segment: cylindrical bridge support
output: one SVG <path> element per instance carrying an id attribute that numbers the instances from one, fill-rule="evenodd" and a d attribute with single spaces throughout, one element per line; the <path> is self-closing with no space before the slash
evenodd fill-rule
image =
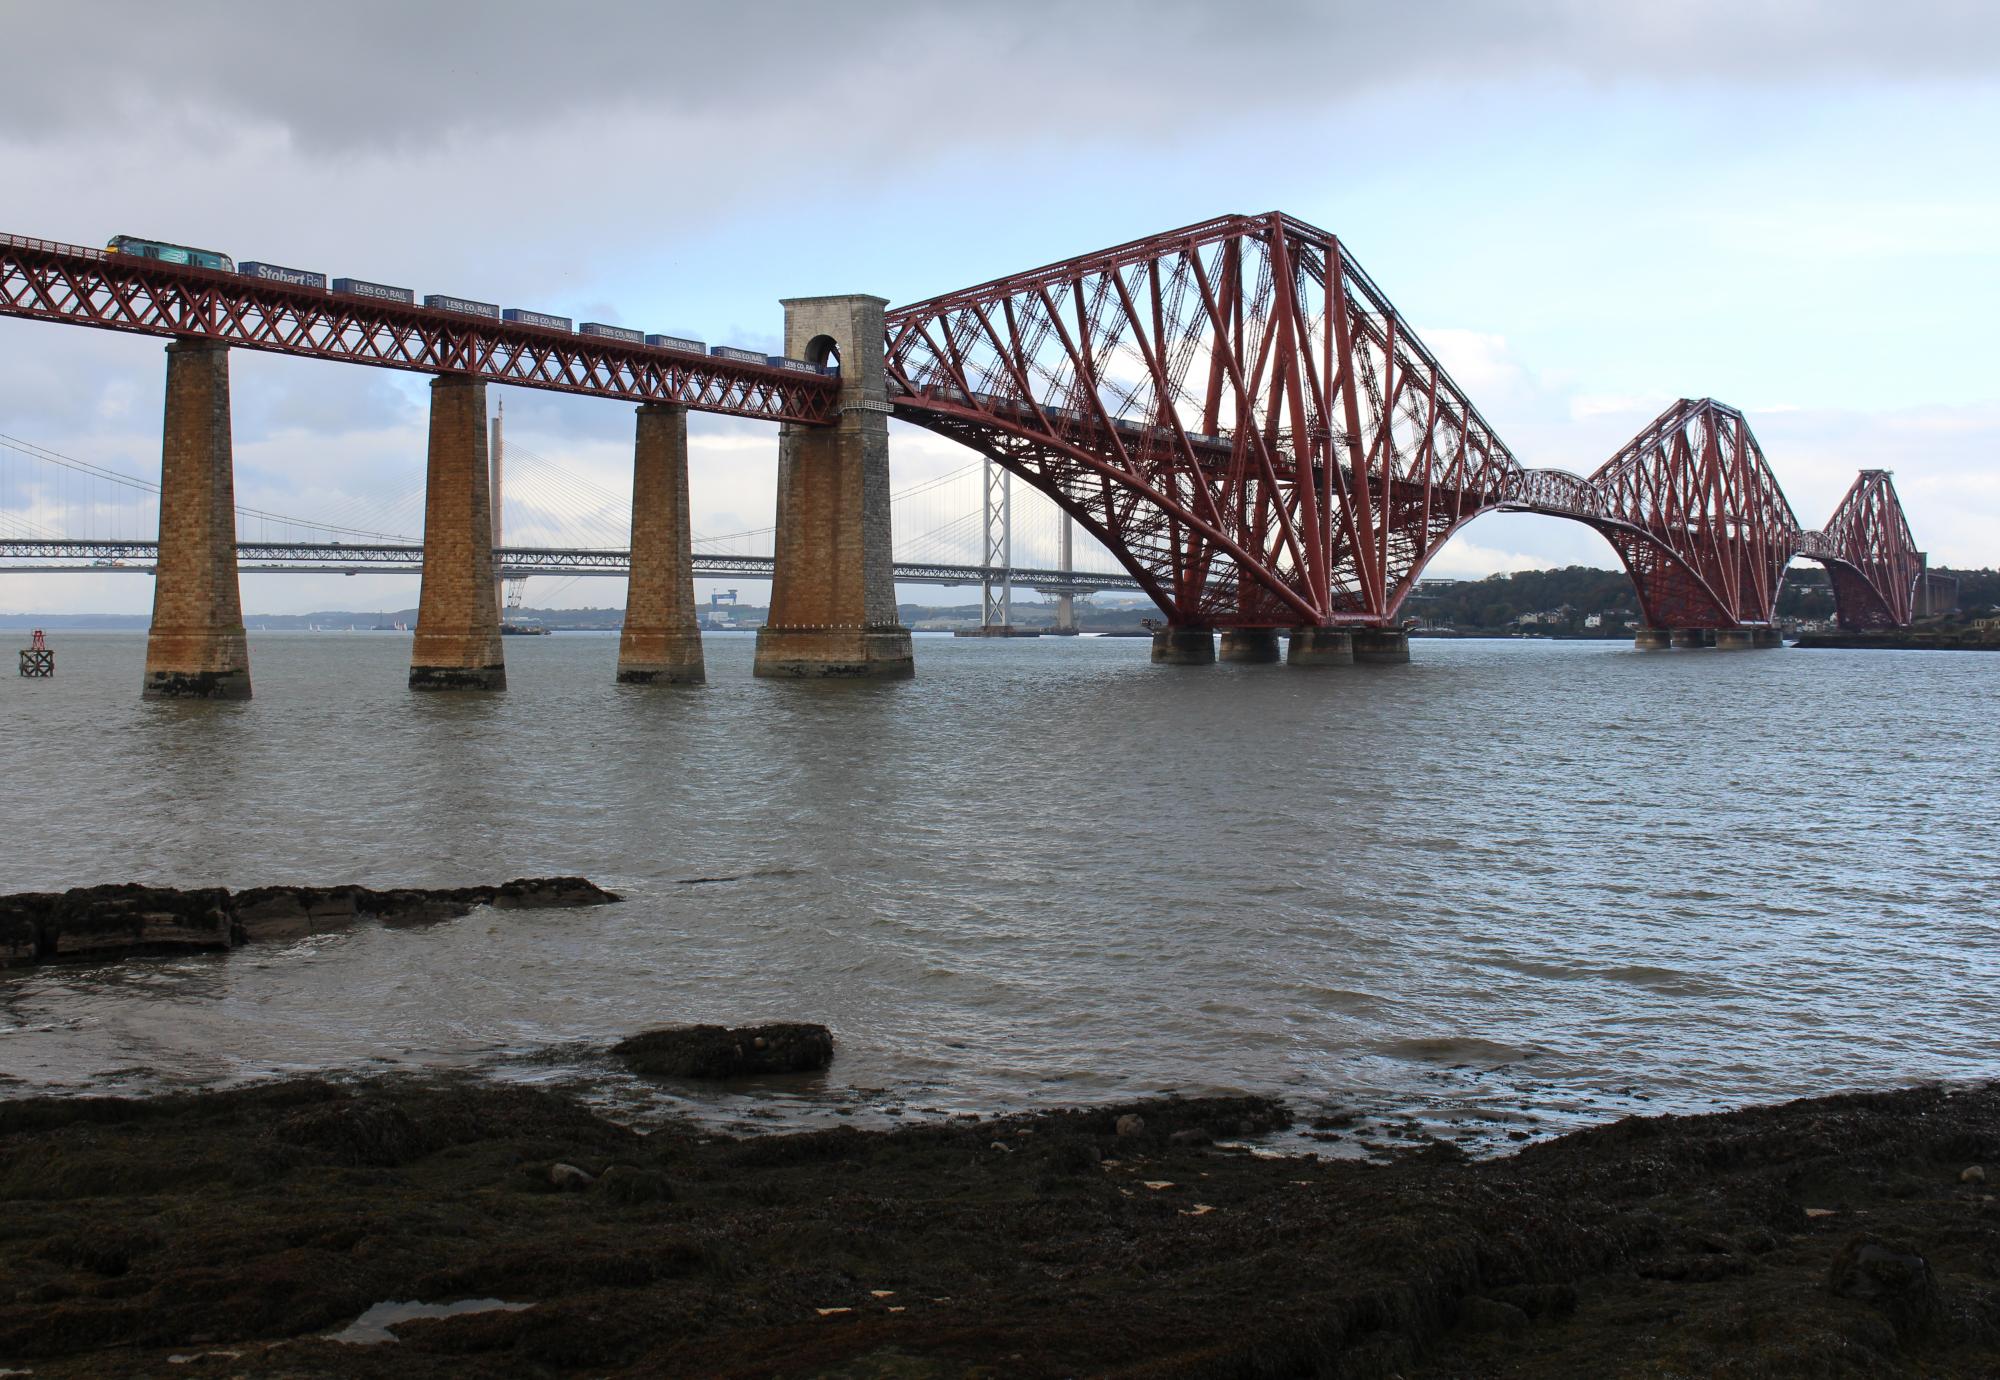
<path id="1" fill-rule="evenodd" d="M 155 599 L 147 646 L 143 697 L 247 699 L 251 694 L 246 636 L 241 612 L 233 492 L 233 456 L 227 346 L 209 339 L 187 338 L 168 344 Z"/>
<path id="2" fill-rule="evenodd" d="M 758 634 L 754 670 L 759 677 L 908 677 L 914 670 L 909 630 L 898 624 L 893 577 L 887 422 L 889 413 L 883 363 L 883 299 L 859 295 L 786 300 L 786 354 L 818 363 L 835 354 L 842 365 L 838 421 L 825 427 L 786 423 L 781 431 L 773 579 L 769 619 Z"/>
<path id="3" fill-rule="evenodd" d="M 1254 664 L 1276 664 L 1281 656 L 1278 630 L 1271 628 L 1233 628 L 1224 630 L 1221 634 L 1218 660 L 1227 663 Z"/>
<path id="4" fill-rule="evenodd" d="M 1150 660 L 1156 665 L 1194 666 L 1214 664 L 1216 658 L 1215 635 L 1209 628 L 1169 626 L 1153 631 Z"/>
<path id="5" fill-rule="evenodd" d="M 637 408 L 630 562 L 626 611 L 619 651 L 617 681 L 629 684 L 700 684 L 706 677 L 694 599 L 690 525 L 685 406 L 650 402 Z"/>
<path id="6" fill-rule="evenodd" d="M 495 599 L 485 382 L 465 375 L 442 375 L 432 379 L 423 565 L 417 625 L 413 639 L 409 686 L 420 690 L 505 689 L 506 679 Z"/>
<path id="7" fill-rule="evenodd" d="M 1360 628 L 1352 632 L 1353 659 L 1357 664 L 1394 664 L 1407 663 L 1410 658 L 1407 632 L 1399 628 Z"/>
<path id="8" fill-rule="evenodd" d="M 1714 645 L 1714 632 L 1708 629 L 1698 628 L 1678 628 L 1671 631 L 1672 646 L 1676 648 L 1695 649 Z"/>
<path id="9" fill-rule="evenodd" d="M 1353 636 L 1348 630 L 1314 626 L 1295 628 L 1291 635 L 1288 652 L 1288 662 L 1294 666 L 1316 666 L 1351 665 L 1355 660 Z"/>
<path id="10" fill-rule="evenodd" d="M 1650 650 L 1667 649 L 1673 645 L 1673 635 L 1670 629 L 1642 626 L 1635 631 L 1634 648 Z"/>

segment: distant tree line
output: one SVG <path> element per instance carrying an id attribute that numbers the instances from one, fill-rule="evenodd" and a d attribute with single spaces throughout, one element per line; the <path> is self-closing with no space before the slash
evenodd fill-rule
<path id="1" fill-rule="evenodd" d="M 1425 581 L 1405 605 L 1407 614 L 1438 624 L 1466 629 L 1501 630 L 1514 626 L 1524 615 L 1562 614 L 1558 619 L 1533 625 L 1550 632 L 1601 633 L 1610 637 L 1624 633 L 1626 620 L 1638 618 L 1639 599 L 1625 572 L 1570 565 L 1564 568 L 1496 574 L 1479 580 Z M 1778 616 L 1793 619 L 1827 619 L 1835 612 L 1830 582 L 1822 567 L 1802 565 L 1789 571 L 1779 601 Z M 1936 573 L 1956 576 L 1959 581 L 1959 605 L 1969 612 L 2000 605 L 2000 569 L 1955 570 L 1939 567 Z M 1591 615 L 1599 615 L 1601 625 L 1594 629 L 1584 626 Z"/>

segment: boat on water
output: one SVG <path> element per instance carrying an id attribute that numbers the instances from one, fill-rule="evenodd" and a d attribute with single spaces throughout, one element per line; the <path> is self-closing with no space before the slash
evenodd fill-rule
<path id="1" fill-rule="evenodd" d="M 543 625 L 533 624 L 522 624 L 502 623 L 500 631 L 503 636 L 543 636 L 551 634 L 551 629 Z"/>

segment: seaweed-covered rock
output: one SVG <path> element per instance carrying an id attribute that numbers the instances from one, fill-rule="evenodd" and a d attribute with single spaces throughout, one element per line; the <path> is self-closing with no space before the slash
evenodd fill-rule
<path id="1" fill-rule="evenodd" d="M 227 948 L 247 942 L 283 941 L 338 928 L 368 917 L 391 923 L 417 923 L 462 917 L 481 904 L 503 909 L 564 908 L 612 903 L 621 898 L 581 877 L 521 878 L 494 886 L 376 890 L 352 885 L 256 887 L 232 894 L 223 888 L 179 889 L 126 884 L 74 889 L 65 893 L 22 893 L 0 897 L 0 968 L 54 958 L 114 958 L 129 954 Z"/>
<path id="2" fill-rule="evenodd" d="M 282 1118 L 271 1130 L 276 1139 L 287 1144 L 323 1151 L 340 1163 L 362 1166 L 396 1167 L 429 1152 L 431 1142 L 417 1122 L 399 1105 L 344 1097 L 325 1104 L 306 1107 Z"/>
<path id="3" fill-rule="evenodd" d="M 48 919 L 52 917 L 58 896 L 53 893 L 22 893 L 0 898 L 0 969 L 17 964 L 32 964 L 40 958 L 43 929 Z"/>
<path id="4" fill-rule="evenodd" d="M 355 886 L 315 887 L 293 886 L 267 886 L 238 891 L 233 897 L 239 928 L 246 942 L 267 942 L 290 939 L 344 926 L 356 919 L 361 912 L 356 899 L 364 892 Z"/>
<path id="5" fill-rule="evenodd" d="M 56 900 L 45 923 L 39 944 L 42 956 L 66 959 L 103 958 L 133 953 L 226 950 L 235 942 L 229 892 L 220 888 L 189 889 L 154 888 L 128 884 L 71 889 Z"/>
<path id="6" fill-rule="evenodd" d="M 579 876 L 561 876 L 545 878 L 524 878 L 510 881 L 490 890 L 489 903 L 499 909 L 530 908 L 560 908 L 599 905 L 616 902 L 622 898 Z"/>
<path id="7" fill-rule="evenodd" d="M 834 1054 L 831 1032 L 821 1024 L 782 1023 L 738 1028 L 709 1025 L 695 1025 L 642 1032 L 615 1045 L 611 1052 L 635 1072 L 646 1075 L 708 1080 L 757 1075 L 816 1071 L 828 1067 Z"/>
<path id="8" fill-rule="evenodd" d="M 1926 1333 L 1944 1313 L 1936 1278 L 1927 1260 L 1906 1242 L 1883 1240 L 1869 1234 L 1850 1238 L 1835 1257 L 1829 1270 L 1828 1288 L 1835 1296 L 1863 1301 L 1880 1311 L 1901 1337 L 1910 1338 Z"/>

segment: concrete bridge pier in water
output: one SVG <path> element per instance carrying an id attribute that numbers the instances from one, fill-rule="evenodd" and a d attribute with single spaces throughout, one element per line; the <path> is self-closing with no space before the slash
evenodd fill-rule
<path id="1" fill-rule="evenodd" d="M 1150 658 L 1153 664 L 1182 666 L 1211 665 L 1216 661 L 1215 635 L 1213 629 L 1170 625 L 1156 630 L 1152 634 Z"/>
<path id="2" fill-rule="evenodd" d="M 1355 661 L 1353 634 L 1346 630 L 1313 626 L 1294 629 L 1289 640 L 1288 663 L 1295 666 L 1316 666 L 1349 665 Z"/>
<path id="3" fill-rule="evenodd" d="M 1408 632 L 1398 628 L 1359 628 L 1352 632 L 1353 657 L 1357 664 L 1401 664 L 1410 661 Z"/>
<path id="4" fill-rule="evenodd" d="M 772 591 L 768 620 L 757 636 L 754 671 L 760 677 L 815 678 L 899 678 L 914 674 L 910 631 L 898 624 L 893 578 L 886 392 L 883 350 L 885 299 L 862 295 L 786 299 L 785 353 L 817 365 L 838 359 L 841 370 L 836 421 L 827 427 L 785 422 L 781 430 Z"/>
<path id="5" fill-rule="evenodd" d="M 233 454 L 227 346 L 202 338 L 179 338 L 168 344 L 154 608 L 149 633 L 142 695 L 146 698 L 250 699 L 251 693 L 246 635 L 241 611 L 233 488 Z"/>
<path id="6" fill-rule="evenodd" d="M 1270 664 L 1281 660 L 1279 629 L 1226 629 L 1221 632 L 1219 653 L 1213 629 L 1170 625 L 1152 633 L 1151 660 L 1156 665 L 1197 666 L 1217 663 Z M 1401 628 L 1367 628 L 1343 629 L 1309 627 L 1290 630 L 1289 664 L 1309 667 L 1358 664 L 1398 664 L 1410 661 L 1408 633 Z"/>
<path id="7" fill-rule="evenodd" d="M 1225 629 L 1221 635 L 1217 659 L 1226 663 L 1257 664 L 1275 664 L 1281 659 L 1278 630 L 1274 628 Z"/>

